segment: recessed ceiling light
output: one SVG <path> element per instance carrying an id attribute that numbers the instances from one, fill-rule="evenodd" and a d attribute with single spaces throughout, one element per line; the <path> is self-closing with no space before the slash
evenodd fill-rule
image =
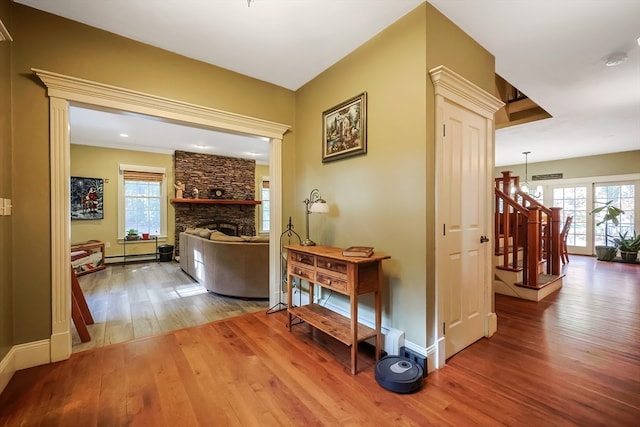
<path id="1" fill-rule="evenodd" d="M 605 61 L 605 65 L 609 67 L 614 66 L 620 65 L 628 60 L 628 56 L 624 53 L 615 53 L 608 57 Z"/>
<path id="2" fill-rule="evenodd" d="M 129 136 L 128 134 L 124 133 L 120 133 L 120 135 L 119 136 L 123 138 L 128 138 Z"/>

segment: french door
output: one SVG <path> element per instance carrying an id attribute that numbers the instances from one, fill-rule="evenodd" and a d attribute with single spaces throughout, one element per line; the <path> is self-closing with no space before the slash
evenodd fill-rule
<path id="1" fill-rule="evenodd" d="M 638 181 L 631 181 L 609 182 L 594 183 L 594 182 L 567 184 L 560 183 L 550 186 L 550 191 L 546 192 L 552 200 L 545 200 L 546 206 L 562 207 L 562 223 L 569 216 L 573 216 L 573 221 L 567 240 L 568 252 L 574 254 L 591 255 L 595 253 L 594 246 L 605 244 L 605 224 L 597 225 L 601 220 L 604 213 L 593 215 L 589 214 L 593 209 L 611 200 L 615 206 L 620 208 L 625 212 L 619 219 L 619 224 L 616 226 L 610 223 L 606 229 L 609 245 L 611 239 L 626 231 L 631 234 L 636 230 L 640 231 L 636 212 L 639 212 L 640 199 L 637 197 Z"/>

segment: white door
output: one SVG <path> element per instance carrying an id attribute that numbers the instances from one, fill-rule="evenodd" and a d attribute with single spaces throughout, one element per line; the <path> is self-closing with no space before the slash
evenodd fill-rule
<path id="1" fill-rule="evenodd" d="M 445 338 L 445 357 L 448 358 L 471 344 L 485 335 L 485 290 L 490 288 L 487 282 L 491 266 L 490 255 L 491 243 L 481 241 L 482 236 L 491 236 L 488 206 L 492 205 L 492 194 L 488 192 L 487 175 L 487 155 L 492 152 L 492 147 L 487 148 L 487 119 L 453 103 L 446 101 L 442 105 L 443 137 L 438 148 L 438 221 L 441 229 L 436 231 L 438 235 L 438 275 L 439 287 L 442 291 L 444 332 Z"/>

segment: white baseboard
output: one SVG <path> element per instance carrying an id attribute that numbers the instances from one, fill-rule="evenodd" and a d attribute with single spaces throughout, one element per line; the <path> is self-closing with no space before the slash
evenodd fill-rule
<path id="1" fill-rule="evenodd" d="M 439 366 L 436 362 L 436 351 L 435 346 L 433 346 L 426 348 L 405 339 L 403 345 L 408 349 L 426 358 L 427 362 L 428 372 L 435 370 Z M 350 313 L 337 305 L 331 303 L 330 300 L 325 300 L 324 306 L 346 317 L 350 317 Z M 388 327 L 381 326 L 381 332 L 383 335 L 383 343 L 386 336 L 390 333 L 397 333 L 395 329 Z M 359 322 L 371 328 L 375 327 L 373 321 L 368 319 L 359 318 Z"/>
<path id="2" fill-rule="evenodd" d="M 492 312 L 491 312 L 487 314 L 486 325 L 486 337 L 490 337 L 497 332 L 497 317 L 496 313 Z"/>
<path id="3" fill-rule="evenodd" d="M 29 343 L 13 346 L 4 358 L 0 362 L 0 393 L 3 391 L 16 371 L 50 363 L 50 345 L 49 340 L 42 340 Z"/>

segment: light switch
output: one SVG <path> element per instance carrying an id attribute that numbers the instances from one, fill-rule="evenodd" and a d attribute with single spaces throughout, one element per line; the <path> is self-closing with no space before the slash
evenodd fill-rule
<path id="1" fill-rule="evenodd" d="M 7 216 L 10 216 L 11 214 L 11 207 L 12 209 L 11 199 L 4 199 L 3 202 L 4 209 L 2 210 L 4 211 L 3 214 Z"/>

